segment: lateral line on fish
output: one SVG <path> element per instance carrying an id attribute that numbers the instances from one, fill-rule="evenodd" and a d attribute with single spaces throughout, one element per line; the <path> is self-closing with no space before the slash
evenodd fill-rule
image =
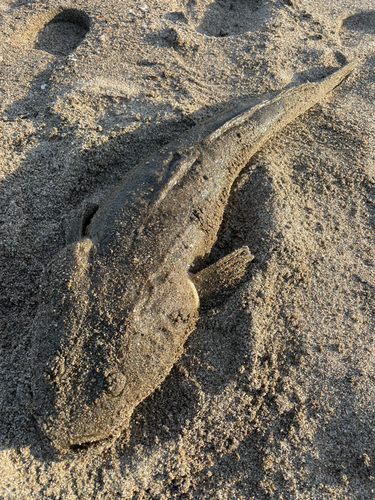
<path id="1" fill-rule="evenodd" d="M 172 175 L 165 186 L 161 189 L 160 193 L 157 198 L 152 205 L 152 209 L 156 209 L 159 205 L 164 199 L 172 188 L 181 180 L 188 170 L 200 155 L 200 151 L 190 152 L 189 156 L 187 156 L 180 162 L 176 171 Z"/>

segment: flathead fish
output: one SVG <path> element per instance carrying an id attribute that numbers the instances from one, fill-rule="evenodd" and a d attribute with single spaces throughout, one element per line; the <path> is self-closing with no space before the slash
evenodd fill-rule
<path id="1" fill-rule="evenodd" d="M 209 253 L 215 241 L 232 184 L 249 160 L 271 136 L 319 101 L 352 71 L 356 63 L 351 62 L 321 81 L 291 88 L 265 100 L 252 101 L 217 117 L 204 125 L 196 127 L 136 166 L 97 209 L 84 215 L 77 241 L 65 247 L 47 267 L 42 282 L 45 299 L 40 304 L 33 326 L 35 332 L 33 392 L 32 411 L 40 426 L 58 449 L 99 441 L 116 436 L 128 425 L 134 408 L 161 384 L 182 352 L 184 343 L 197 321 L 200 289 L 209 289 L 210 279 L 218 281 L 213 272 L 205 270 L 193 277 L 189 271 L 191 263 Z M 251 259 L 251 253 L 245 247 L 218 269 L 223 269 Z"/>

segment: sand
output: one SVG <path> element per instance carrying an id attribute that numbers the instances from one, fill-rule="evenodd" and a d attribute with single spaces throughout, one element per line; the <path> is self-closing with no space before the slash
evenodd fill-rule
<path id="1" fill-rule="evenodd" d="M 375 227 L 375 13 L 373 0 L 219 0 L 75 1 L 76 13 L 62 13 L 55 24 L 45 25 L 74 4 L 63 1 L 1 0 L 0 5 L 0 349 L 0 499 L 121 499 L 142 500 L 193 499 L 375 499 L 375 347 L 374 343 L 375 265 L 374 231 Z M 43 268 L 71 237 L 70 231 L 83 205 L 100 201 L 138 161 L 191 127 L 250 96 L 260 96 L 327 75 L 355 57 L 360 57 L 359 67 L 339 88 L 273 138 L 246 166 L 233 188 L 218 237 L 207 264 L 246 244 L 255 256 L 241 284 L 201 304 L 199 323 L 185 345 L 184 354 L 158 389 L 135 409 L 130 427 L 109 449 L 93 446 L 62 454 L 54 451 L 35 423 L 30 412 L 32 365 L 33 319 L 44 291 L 39 284 Z"/>

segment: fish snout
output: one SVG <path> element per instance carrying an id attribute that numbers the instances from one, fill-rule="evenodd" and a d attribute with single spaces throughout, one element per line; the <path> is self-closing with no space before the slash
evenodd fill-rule
<path id="1" fill-rule="evenodd" d="M 117 367 L 110 368 L 93 366 L 92 369 L 81 369 L 75 370 L 67 359 L 67 365 L 56 364 L 54 372 L 47 370 L 40 375 L 40 379 L 34 391 L 34 403 L 33 413 L 40 427 L 56 449 L 62 451 L 78 446 L 91 444 L 100 441 L 104 443 L 113 437 L 117 437 L 123 429 L 129 422 L 133 406 L 129 404 L 129 390 L 128 377 Z M 60 372 L 65 368 L 64 374 Z"/>
<path id="2" fill-rule="evenodd" d="M 128 409 L 125 391 L 126 383 L 126 377 L 120 372 L 110 372 L 106 378 L 106 389 L 91 405 L 84 401 L 75 401 L 70 407 L 56 413 L 54 417 L 47 424 L 43 425 L 44 430 L 47 436 L 58 449 L 67 449 L 82 445 L 90 445 L 99 441 L 103 441 L 113 437 L 117 437 L 125 425 L 129 422 L 131 414 Z"/>

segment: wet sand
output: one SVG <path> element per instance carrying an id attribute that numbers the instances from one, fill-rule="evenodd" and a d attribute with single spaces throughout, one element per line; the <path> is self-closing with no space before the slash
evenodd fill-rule
<path id="1" fill-rule="evenodd" d="M 0 498 L 171 500 L 175 499 L 367 499 L 375 497 L 375 349 L 374 342 L 375 270 L 375 133 L 375 12 L 372 0 L 242 0 L 82 2 L 69 3 L 2 0 L 0 4 L 0 350 Z M 136 408 L 129 427 L 109 449 L 98 445 L 61 454 L 54 450 L 37 426 L 30 411 L 31 398 L 33 321 L 44 291 L 40 286 L 43 269 L 69 240 L 77 215 L 87 203 L 99 203 L 137 162 L 195 125 L 251 96 L 260 97 L 300 83 L 318 80 L 357 56 L 361 60 L 357 69 L 340 87 L 270 140 L 245 168 L 234 185 L 217 240 L 206 265 L 247 244 L 254 256 L 241 283 L 201 303 L 199 324 L 186 343 L 184 353 L 162 385 Z"/>

